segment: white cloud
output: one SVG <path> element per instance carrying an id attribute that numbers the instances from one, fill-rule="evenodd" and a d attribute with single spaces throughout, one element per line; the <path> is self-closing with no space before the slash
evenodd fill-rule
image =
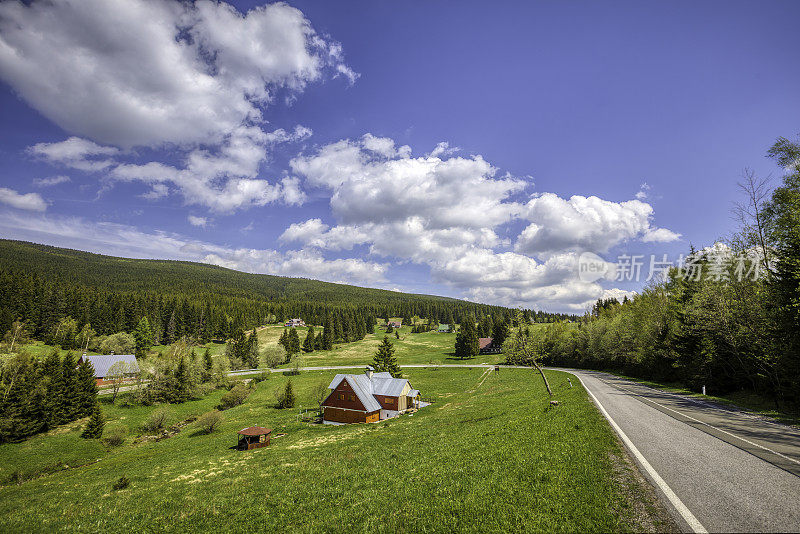
<path id="1" fill-rule="evenodd" d="M 649 194 L 648 191 L 652 188 L 645 182 L 641 184 L 640 189 L 635 195 L 635 198 L 639 200 L 644 200 L 648 198 Z"/>
<path id="2" fill-rule="evenodd" d="M 636 200 L 617 203 L 594 197 L 573 196 L 567 200 L 550 193 L 544 193 L 530 200 L 526 206 L 523 217 L 532 223 L 522 231 L 517 240 L 515 250 L 526 254 L 543 255 L 569 250 L 576 251 L 606 252 L 612 247 L 626 241 L 644 236 L 658 235 L 663 238 L 668 230 L 658 231 L 649 225 L 654 211 L 649 204 Z"/>
<path id="3" fill-rule="evenodd" d="M 85 171 L 103 171 L 115 163 L 109 156 L 116 156 L 119 152 L 118 148 L 99 145 L 91 141 L 73 136 L 64 141 L 53 143 L 38 143 L 28 148 L 28 152 L 33 155 L 39 157 L 52 164 L 61 165 Z"/>
<path id="4" fill-rule="evenodd" d="M 10 212 L 0 212 L 0 232 L 6 238 L 48 243 L 53 245 L 124 257 L 173 259 L 203 262 L 248 272 L 317 279 L 321 280 L 362 285 L 380 285 L 385 283 L 386 265 L 354 258 L 338 259 L 326 259 L 317 251 L 292 250 L 285 253 L 270 249 L 236 248 L 226 247 L 187 238 L 178 234 L 165 232 L 143 232 L 133 227 L 113 223 L 89 221 L 76 217 L 52 217 L 40 216 L 32 217 Z"/>
<path id="5" fill-rule="evenodd" d="M 567 200 L 550 193 L 538 194 L 523 204 L 518 200 L 533 181 L 507 175 L 498 177 L 495 168 L 480 156 L 456 157 L 444 142 L 427 156 L 414 158 L 409 150 L 396 150 L 394 140 L 367 135 L 358 140 L 344 140 L 321 147 L 313 154 L 296 157 L 291 163 L 293 172 L 305 178 L 307 186 L 323 188 L 331 192 L 330 208 L 338 224 L 331 226 L 316 218 L 289 226 L 280 241 L 326 250 L 348 250 L 358 245 L 367 246 L 371 255 L 428 265 L 435 281 L 454 287 L 471 299 L 514 306 L 534 306 L 580 312 L 609 291 L 599 282 L 578 279 L 578 254 L 585 250 L 604 251 L 627 240 L 668 239 L 670 231 L 651 227 L 652 207 L 642 201 L 612 202 L 593 197 L 575 196 Z M 506 250 L 511 240 L 499 237 L 517 220 L 531 223 L 517 238 L 514 252 Z"/>
<path id="6" fill-rule="evenodd" d="M 71 180 L 68 176 L 62 175 L 55 176 L 44 178 L 38 178 L 33 180 L 33 185 L 37 187 L 49 187 L 61 184 L 70 182 Z"/>
<path id="7" fill-rule="evenodd" d="M 227 212 L 252 206 L 260 206 L 280 201 L 290 205 L 301 205 L 307 198 L 301 189 L 297 178 L 285 177 L 278 184 L 258 178 L 260 164 L 267 159 L 268 144 L 304 139 L 311 131 L 299 125 L 290 135 L 283 130 L 266 133 L 259 128 L 242 126 L 234 130 L 217 150 L 196 149 L 189 153 L 183 169 L 157 162 L 142 164 L 123 163 L 110 170 L 109 176 L 116 181 L 140 181 L 153 187 L 148 198 L 160 198 L 167 194 L 166 184 L 171 183 L 177 187 L 187 204 L 205 206 L 216 212 Z"/>
<path id="8" fill-rule="evenodd" d="M 262 119 L 262 107 L 273 101 L 278 90 L 301 91 L 306 84 L 320 78 L 325 70 L 354 79 L 355 75 L 343 62 L 341 46 L 317 34 L 300 11 L 283 3 L 270 4 L 241 13 L 227 3 L 205 0 L 196 2 L 129 0 L 83 0 L 71 2 L 0 3 L 0 75 L 34 108 L 66 130 L 101 143 L 125 147 L 171 143 L 216 143 L 241 124 Z"/>
<path id="9" fill-rule="evenodd" d="M 647 242 L 671 242 L 680 239 L 681 235 L 665 228 L 655 228 L 647 231 L 642 237 L 642 241 Z"/>
<path id="10" fill-rule="evenodd" d="M 358 76 L 344 63 L 341 45 L 316 33 L 302 12 L 284 3 L 270 4 L 241 13 L 227 3 L 214 1 L 85 0 L 81 2 L 40 2 L 29 5 L 15 2 L 0 3 L 0 77 L 6 80 L 30 105 L 74 136 L 60 143 L 38 143 L 28 151 L 54 164 L 86 171 L 107 171 L 113 180 L 144 182 L 151 189 L 141 196 L 150 200 L 166 197 L 171 183 L 189 205 L 202 205 L 220 213 L 282 201 L 293 206 L 306 200 L 297 180 L 289 176 L 276 183 L 258 176 L 274 144 L 303 141 L 313 133 L 304 126 L 266 131 L 264 113 L 282 95 L 288 100 L 325 75 L 346 77 L 352 82 Z M 179 166 L 159 160 L 141 163 L 132 160 L 138 152 L 129 149 L 142 146 L 167 150 L 171 160 L 182 160 Z"/>
<path id="11" fill-rule="evenodd" d="M 189 215 L 187 218 L 188 222 L 193 226 L 205 228 L 209 222 L 208 218 L 199 216 Z"/>
<path id="12" fill-rule="evenodd" d="M 37 193 L 33 193 L 21 194 L 14 190 L 0 187 L 0 204 L 5 204 L 14 208 L 22 210 L 35 211 L 44 212 L 47 207 L 47 202 Z"/>

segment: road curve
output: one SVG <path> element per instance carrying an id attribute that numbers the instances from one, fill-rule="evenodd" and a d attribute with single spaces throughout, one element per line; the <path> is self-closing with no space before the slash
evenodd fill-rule
<path id="1" fill-rule="evenodd" d="M 568 369 L 580 379 L 609 417 L 640 454 L 636 461 L 642 466 L 642 457 L 666 486 L 666 491 L 645 467 L 644 471 L 665 498 L 670 490 L 690 515 L 681 514 L 671 498 L 676 517 L 686 530 L 717 532 L 800 532 L 800 431 L 745 413 L 689 398 L 656 390 L 606 373 Z"/>

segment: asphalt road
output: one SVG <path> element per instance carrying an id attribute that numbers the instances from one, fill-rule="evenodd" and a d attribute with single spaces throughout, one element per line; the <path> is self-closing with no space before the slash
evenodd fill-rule
<path id="1" fill-rule="evenodd" d="M 607 414 L 640 454 L 637 460 L 642 468 L 642 457 L 656 475 L 642 469 L 667 500 L 670 492 L 679 500 L 670 502 L 676 517 L 687 531 L 732 532 L 800 532 L 800 431 L 734 410 L 659 391 L 604 373 L 569 369 L 578 376 Z"/>

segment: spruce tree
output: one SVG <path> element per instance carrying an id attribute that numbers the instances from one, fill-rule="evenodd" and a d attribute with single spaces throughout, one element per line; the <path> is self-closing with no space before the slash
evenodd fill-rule
<path id="1" fill-rule="evenodd" d="M 462 359 L 476 357 L 479 353 L 479 344 L 477 331 L 472 317 L 467 317 L 461 326 L 456 337 L 455 346 L 455 356 Z"/>
<path id="2" fill-rule="evenodd" d="M 260 363 L 259 360 L 259 351 L 257 334 L 254 329 L 249 336 L 247 341 L 247 345 L 246 360 L 248 366 L 252 369 L 258 368 Z"/>
<path id="3" fill-rule="evenodd" d="M 132 333 L 136 343 L 135 354 L 136 358 L 144 358 L 155 343 L 152 331 L 148 318 L 146 316 L 141 318 L 136 329 Z"/>
<path id="4" fill-rule="evenodd" d="M 332 350 L 334 337 L 332 327 L 332 322 L 328 317 L 325 322 L 322 334 L 322 350 Z"/>
<path id="5" fill-rule="evenodd" d="M 79 417 L 80 403 L 80 398 L 78 390 L 76 364 L 73 353 L 69 352 L 63 357 L 61 368 L 61 386 L 58 400 L 60 404 L 58 411 L 59 415 L 59 419 L 58 424 L 63 424 L 74 420 Z"/>
<path id="6" fill-rule="evenodd" d="M 375 355 L 373 361 L 373 366 L 376 371 L 381 372 L 389 372 L 393 377 L 398 378 L 402 376 L 402 371 L 399 366 L 395 354 L 395 350 L 387 335 L 385 336 Z"/>
<path id="7" fill-rule="evenodd" d="M 315 351 L 315 342 L 314 327 L 310 326 L 302 347 L 305 352 L 309 353 Z"/>
<path id="8" fill-rule="evenodd" d="M 300 342 L 299 337 L 295 328 L 292 328 L 287 335 L 287 339 L 285 345 L 287 353 L 290 357 L 300 352 Z"/>
<path id="9" fill-rule="evenodd" d="M 502 346 L 505 341 L 509 336 L 510 332 L 509 324 L 504 320 L 500 321 L 495 323 L 493 327 L 491 336 L 493 339 L 493 344 L 498 346 Z"/>
<path id="10" fill-rule="evenodd" d="M 93 365 L 84 359 L 78 367 L 77 375 L 78 407 L 78 418 L 90 415 L 94 406 L 97 402 L 97 388 Z"/>
<path id="11" fill-rule="evenodd" d="M 203 381 L 206 382 L 211 379 L 213 366 L 213 361 L 209 347 L 208 349 L 207 347 L 204 353 L 203 370 Z"/>
<path id="12" fill-rule="evenodd" d="M 174 394 L 175 402 L 180 403 L 188 400 L 190 393 L 190 381 L 189 372 L 184 358 L 182 355 L 175 372 L 175 384 L 176 390 Z"/>
<path id="13" fill-rule="evenodd" d="M 81 435 L 82 438 L 89 439 L 98 439 L 102 437 L 105 422 L 103 416 L 99 403 L 96 402 L 94 406 L 89 420 Z"/>

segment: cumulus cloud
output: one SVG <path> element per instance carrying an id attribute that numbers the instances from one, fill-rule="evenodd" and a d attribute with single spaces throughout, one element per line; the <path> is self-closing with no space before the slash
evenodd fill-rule
<path id="1" fill-rule="evenodd" d="M 33 193 L 21 194 L 14 190 L 0 187 L 0 204 L 4 204 L 20 210 L 37 211 L 42 212 L 46 210 L 47 206 L 47 202 L 37 193 Z"/>
<path id="2" fill-rule="evenodd" d="M 309 84 L 327 76 L 343 76 L 354 82 L 357 75 L 344 64 L 342 45 L 316 33 L 302 12 L 284 3 L 270 4 L 241 13 L 225 2 L 210 1 L 85 0 L 81 2 L 0 3 L 0 75 L 33 107 L 74 136 L 58 143 L 38 143 L 29 149 L 30 153 L 49 162 L 89 172 L 106 171 L 113 180 L 144 182 L 150 189 L 142 197 L 153 200 L 167 196 L 170 183 L 189 204 L 202 205 L 221 212 L 281 201 L 298 206 L 306 200 L 298 182 L 289 176 L 276 183 L 259 177 L 259 171 L 274 144 L 304 141 L 313 132 L 304 126 L 266 131 L 264 112 L 282 96 L 291 100 Z M 176 153 L 182 164 L 160 161 L 136 162 L 134 147 L 168 148 L 171 161 Z"/>
<path id="3" fill-rule="evenodd" d="M 0 76 L 37 110 L 64 129 L 105 144 L 126 147 L 172 143 L 217 143 L 229 132 L 248 121 L 262 119 L 262 107 L 272 102 L 279 90 L 297 91 L 321 77 L 325 70 L 354 77 L 343 62 L 341 46 L 317 34 L 300 11 L 283 3 L 270 4 L 241 13 L 227 3 L 205 0 L 196 2 L 128 0 L 84 0 L 57 2 L 5 2 L 0 5 Z"/>
<path id="4" fill-rule="evenodd" d="M 39 216 L 33 217 L 11 212 L 0 212 L 0 232 L 7 238 L 49 243 L 53 245 L 124 257 L 176 259 L 208 263 L 247 272 L 309 278 L 335 282 L 365 285 L 381 285 L 386 282 L 385 274 L 388 265 L 354 258 L 336 259 L 326 259 L 317 250 L 294 250 L 282 252 L 271 249 L 237 248 L 226 247 L 188 238 L 178 234 L 166 232 L 143 232 L 133 227 L 114 223 L 90 221 L 77 217 L 53 217 Z"/>
<path id="5" fill-rule="evenodd" d="M 634 200 L 617 203 L 594 197 L 573 196 L 567 200 L 550 193 L 544 193 L 530 200 L 525 207 L 523 217 L 532 223 L 520 233 L 515 246 L 516 251 L 528 254 L 541 255 L 568 250 L 577 251 L 607 252 L 610 248 L 631 239 L 645 236 L 651 238 L 645 240 L 670 240 L 677 239 L 678 235 L 666 230 L 651 229 L 650 223 L 653 213 L 652 206 L 639 200 Z M 673 235 L 668 239 L 668 233 Z"/>
<path id="6" fill-rule="evenodd" d="M 613 202 L 593 197 L 575 196 L 567 200 L 546 192 L 521 201 L 532 181 L 507 175 L 499 176 L 495 168 L 479 156 L 456 157 L 444 142 L 426 156 L 413 158 L 409 150 L 396 149 L 393 140 L 367 134 L 358 140 L 344 140 L 321 147 L 312 154 L 296 157 L 291 163 L 293 172 L 305 179 L 307 186 L 327 189 L 331 194 L 330 206 L 338 224 L 330 225 L 315 218 L 289 226 L 280 241 L 325 250 L 348 250 L 358 245 L 367 246 L 370 254 L 428 266 L 435 281 L 457 288 L 470 299 L 514 306 L 538 306 L 580 312 L 597 299 L 610 293 L 597 281 L 578 279 L 578 258 L 581 251 L 604 251 L 629 240 L 671 239 L 671 231 L 652 227 L 653 207 L 641 201 Z M 517 221 L 530 223 L 519 234 L 512 252 L 509 240 L 497 234 Z"/>
<path id="7" fill-rule="evenodd" d="M 61 184 L 70 182 L 71 180 L 68 176 L 62 175 L 55 176 L 44 178 L 38 178 L 33 180 L 33 185 L 37 187 L 49 187 Z"/>

